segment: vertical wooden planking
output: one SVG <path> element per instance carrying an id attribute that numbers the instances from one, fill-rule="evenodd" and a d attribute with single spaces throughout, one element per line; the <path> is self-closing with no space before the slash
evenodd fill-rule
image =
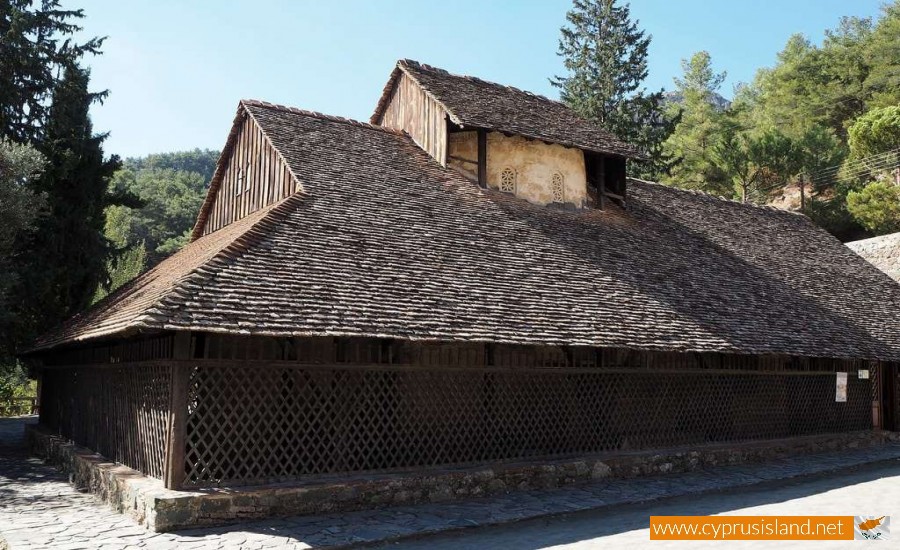
<path id="1" fill-rule="evenodd" d="M 403 130 L 409 134 L 412 139 L 430 155 L 443 165 L 446 165 L 447 132 L 446 113 L 442 107 L 432 99 L 409 78 L 403 73 L 395 86 L 390 99 L 381 118 L 381 125 L 388 127 Z"/>
<path id="2" fill-rule="evenodd" d="M 261 208 L 285 198 L 296 191 L 296 186 L 288 168 L 271 145 L 262 130 L 250 117 L 246 117 L 239 130 L 226 165 L 215 201 L 210 210 L 211 214 L 203 231 L 204 236 L 221 228 Z M 242 180 L 241 193 L 236 193 L 238 180 Z"/>

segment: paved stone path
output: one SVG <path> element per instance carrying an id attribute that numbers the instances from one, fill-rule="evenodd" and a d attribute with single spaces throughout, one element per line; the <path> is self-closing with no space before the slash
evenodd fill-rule
<path id="1" fill-rule="evenodd" d="M 331 515 L 298 517 L 249 522 L 228 526 L 159 534 L 150 532 L 126 517 L 114 512 L 93 496 L 77 492 L 58 471 L 36 459 L 28 457 L 24 448 L 23 431 L 25 422 L 33 422 L 34 418 L 0 419 L 0 536 L 12 550 L 47 548 L 67 549 L 86 548 L 114 549 L 145 548 L 161 549 L 176 548 L 231 549 L 338 547 L 364 543 L 368 544 L 421 534 L 517 521 L 554 514 L 562 514 L 678 496 L 720 491 L 803 476 L 819 475 L 881 461 L 900 461 L 900 445 L 894 444 L 877 448 L 809 455 L 764 464 L 723 467 L 685 474 L 630 480 L 611 480 L 604 483 L 546 491 L 515 492 L 509 495 L 466 501 L 398 507 Z"/>
<path id="2" fill-rule="evenodd" d="M 797 550 L 864 549 L 868 545 L 852 541 L 736 541 L 701 543 L 694 541 L 650 541 L 649 515 L 747 515 L 751 516 L 794 515 L 893 515 L 891 540 L 874 545 L 880 548 L 897 548 L 900 539 L 896 519 L 900 513 L 900 463 L 883 463 L 852 471 L 842 471 L 832 475 L 801 478 L 775 486 L 749 487 L 742 490 L 681 497 L 640 505 L 608 508 L 533 520 L 399 541 L 381 546 L 384 550 L 457 550 L 461 549 L 524 550 L 550 549 L 561 550 L 694 550 L 698 548 L 710 550 Z"/>

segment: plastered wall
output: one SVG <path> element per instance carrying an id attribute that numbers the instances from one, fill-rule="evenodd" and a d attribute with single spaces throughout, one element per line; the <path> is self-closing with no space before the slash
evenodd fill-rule
<path id="1" fill-rule="evenodd" d="M 516 177 L 516 196 L 536 204 L 545 205 L 554 202 L 552 187 L 553 174 L 559 173 L 563 176 L 564 190 L 564 202 L 582 207 L 586 199 L 586 180 L 584 158 L 581 150 L 524 138 L 519 136 L 507 136 L 498 132 L 490 132 L 487 136 L 487 179 L 489 188 L 500 189 L 501 172 L 506 168 L 513 169 Z M 450 134 L 448 150 L 448 165 L 473 181 L 477 179 L 477 132 L 471 131 Z"/>

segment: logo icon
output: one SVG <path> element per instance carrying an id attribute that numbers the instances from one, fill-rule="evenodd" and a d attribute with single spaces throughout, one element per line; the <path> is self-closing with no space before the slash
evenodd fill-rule
<path id="1" fill-rule="evenodd" d="M 854 540 L 886 540 L 890 538 L 890 516 L 854 516 Z"/>

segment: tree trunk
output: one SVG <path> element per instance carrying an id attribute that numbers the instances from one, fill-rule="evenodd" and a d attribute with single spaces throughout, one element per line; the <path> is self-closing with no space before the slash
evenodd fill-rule
<path id="1" fill-rule="evenodd" d="M 798 181 L 800 194 L 800 208 L 801 212 L 805 210 L 805 177 L 801 174 Z"/>

